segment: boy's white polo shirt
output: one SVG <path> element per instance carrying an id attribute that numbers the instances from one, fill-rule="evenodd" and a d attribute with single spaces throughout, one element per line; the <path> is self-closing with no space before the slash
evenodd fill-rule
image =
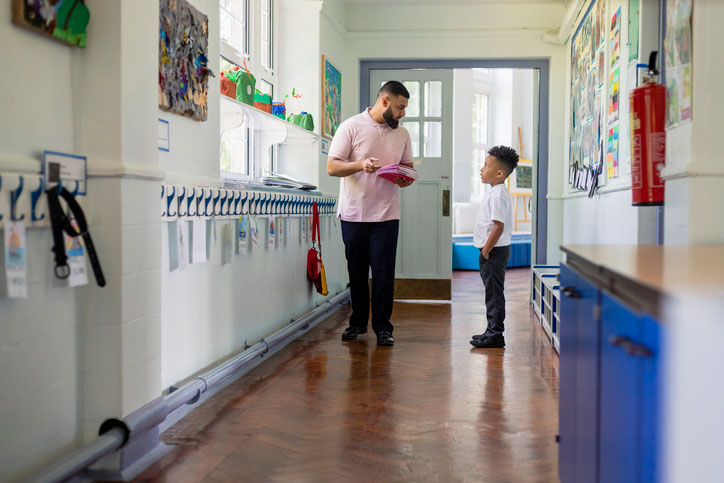
<path id="1" fill-rule="evenodd" d="M 513 212 L 511 198 L 505 183 L 494 186 L 492 186 L 484 196 L 479 209 L 474 230 L 474 238 L 473 243 L 475 247 L 482 248 L 485 244 L 494 226 L 494 221 L 501 221 L 504 225 L 503 232 L 495 246 L 497 247 L 510 245 L 512 240 L 513 224 Z"/>

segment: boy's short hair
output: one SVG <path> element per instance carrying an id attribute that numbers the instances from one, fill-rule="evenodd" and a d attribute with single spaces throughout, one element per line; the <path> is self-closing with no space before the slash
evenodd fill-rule
<path id="1" fill-rule="evenodd" d="M 407 89 L 401 82 L 392 80 L 387 82 L 382 86 L 378 92 L 378 98 L 390 94 L 397 96 L 401 96 L 409 99 L 410 97 L 409 91 Z"/>
<path id="2" fill-rule="evenodd" d="M 488 155 L 495 157 L 502 164 L 507 178 L 517 166 L 519 159 L 518 153 L 511 147 L 499 145 L 501 146 L 495 146 L 489 149 Z"/>

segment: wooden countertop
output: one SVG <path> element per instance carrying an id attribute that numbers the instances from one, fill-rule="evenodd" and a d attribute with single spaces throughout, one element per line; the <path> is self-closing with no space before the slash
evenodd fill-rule
<path id="1" fill-rule="evenodd" d="M 649 245 L 562 245 L 561 248 L 567 256 L 567 263 L 592 281 L 618 296 L 635 309 L 646 311 L 655 316 L 659 314 L 660 300 L 665 297 L 677 298 L 688 292 L 705 293 L 724 297 L 724 245 L 691 245 L 683 246 Z"/>

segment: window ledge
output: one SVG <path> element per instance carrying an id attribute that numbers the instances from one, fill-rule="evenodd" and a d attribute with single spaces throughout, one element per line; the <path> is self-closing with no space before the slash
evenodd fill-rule
<path id="1" fill-rule="evenodd" d="M 311 131 L 305 129 L 273 115 L 241 102 L 224 95 L 220 95 L 220 104 L 222 113 L 245 113 L 253 119 L 254 123 L 254 130 L 278 133 L 281 136 L 275 139 L 282 139 L 271 144 L 311 144 L 319 140 L 320 136 Z"/>

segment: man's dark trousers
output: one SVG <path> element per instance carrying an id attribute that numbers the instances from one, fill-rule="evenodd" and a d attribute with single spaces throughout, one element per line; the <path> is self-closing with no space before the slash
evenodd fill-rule
<path id="1" fill-rule="evenodd" d="M 481 250 L 479 258 L 480 275 L 485 288 L 485 297 L 487 317 L 487 328 L 484 335 L 490 338 L 502 336 L 504 331 L 505 307 L 504 282 L 505 278 L 506 267 L 510 253 L 510 245 L 505 246 L 494 247 L 491 251 L 487 260 L 483 257 Z"/>
<path id="2" fill-rule="evenodd" d="M 399 219 L 380 222 L 354 222 L 340 221 L 350 282 L 350 288 L 353 312 L 349 324 L 365 330 L 368 322 L 370 307 L 370 297 L 368 279 L 370 266 L 372 270 L 372 328 L 375 333 L 383 331 L 392 333 L 393 327 L 390 321 L 393 304 L 396 251 L 399 227 Z"/>

